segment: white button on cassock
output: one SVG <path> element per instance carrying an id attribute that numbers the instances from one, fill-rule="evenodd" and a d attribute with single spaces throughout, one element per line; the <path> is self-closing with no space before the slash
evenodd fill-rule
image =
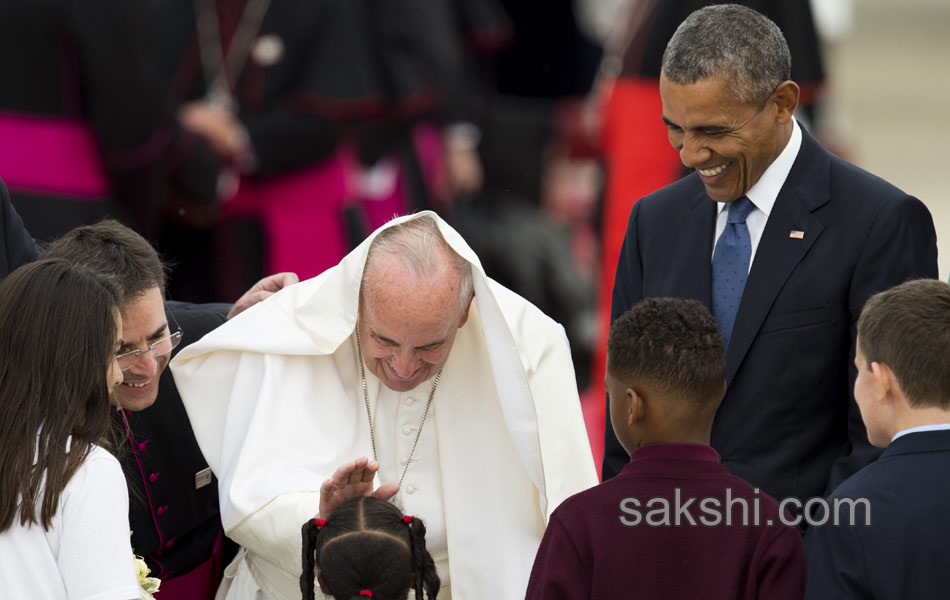
<path id="1" fill-rule="evenodd" d="M 383 386 L 371 373 L 367 373 L 371 411 L 376 423 L 376 443 L 380 465 L 379 476 L 381 481 L 397 481 L 406 473 L 399 493 L 401 506 L 407 514 L 413 514 L 423 519 L 427 528 L 426 543 L 436 562 L 447 560 L 447 544 L 442 496 L 442 484 L 437 439 L 436 418 L 439 395 L 438 391 L 418 439 L 419 425 L 425 412 L 428 395 L 431 390 L 432 380 L 424 381 L 414 390 L 401 394 Z M 409 457 L 415 444 L 415 452 Z"/>

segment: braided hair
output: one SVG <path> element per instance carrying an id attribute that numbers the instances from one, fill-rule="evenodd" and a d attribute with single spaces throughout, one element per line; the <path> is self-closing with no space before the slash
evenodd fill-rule
<path id="1" fill-rule="evenodd" d="M 425 541 L 426 528 L 421 519 L 405 516 L 393 505 L 381 499 L 365 496 L 349 500 L 336 509 L 327 520 L 311 519 L 302 526 L 302 572 L 300 586 L 304 600 L 315 600 L 314 579 L 317 572 L 326 591 L 336 600 L 404 600 L 414 586 L 416 600 L 436 599 L 441 583 Z"/>

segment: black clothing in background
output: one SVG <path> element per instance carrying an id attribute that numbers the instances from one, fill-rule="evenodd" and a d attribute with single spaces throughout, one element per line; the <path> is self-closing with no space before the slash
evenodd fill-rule
<path id="1" fill-rule="evenodd" d="M 41 250 L 24 227 L 22 221 L 10 201 L 10 197 L 2 180 L 0 180 L 0 236 L 0 280 L 20 266 L 38 258 Z"/>
<path id="2" fill-rule="evenodd" d="M 11 118 L 59 118 L 91 125 L 112 190 L 108 197 L 78 200 L 72 194 L 42 189 L 19 189 L 13 186 L 14 173 L 0 173 L 8 182 L 14 202 L 29 230 L 40 240 L 49 240 L 79 225 L 90 224 L 108 215 L 118 217 L 148 237 L 154 233 L 162 219 L 166 200 L 165 185 L 172 186 L 188 206 L 207 206 L 215 201 L 216 174 L 204 168 L 214 160 L 204 140 L 180 131 L 158 81 L 140 4 L 118 0 L 0 0 L 0 106 L 0 113 Z M 6 140 L 3 144 L 17 144 L 17 140 Z"/>

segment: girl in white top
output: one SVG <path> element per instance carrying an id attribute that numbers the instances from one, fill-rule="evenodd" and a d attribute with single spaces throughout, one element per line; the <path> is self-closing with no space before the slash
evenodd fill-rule
<path id="1" fill-rule="evenodd" d="M 130 546 L 127 489 L 118 461 L 105 449 L 111 425 L 109 394 L 123 378 L 114 356 L 121 343 L 121 322 L 118 311 L 119 292 L 112 280 L 97 275 L 81 266 L 52 258 L 23 266 L 0 283 L 0 441 L 0 572 L 2 597 L 38 599 L 136 600 L 141 595 Z"/>

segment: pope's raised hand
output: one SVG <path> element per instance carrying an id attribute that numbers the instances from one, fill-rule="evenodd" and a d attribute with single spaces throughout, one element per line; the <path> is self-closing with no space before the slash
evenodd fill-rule
<path id="1" fill-rule="evenodd" d="M 326 480 L 321 486 L 318 517 L 327 518 L 339 506 L 349 499 L 360 496 L 373 496 L 387 501 L 400 490 L 397 481 L 384 482 L 378 489 L 373 490 L 373 479 L 379 468 L 378 462 L 370 460 L 366 457 L 361 457 L 339 467 L 330 479 Z"/>

